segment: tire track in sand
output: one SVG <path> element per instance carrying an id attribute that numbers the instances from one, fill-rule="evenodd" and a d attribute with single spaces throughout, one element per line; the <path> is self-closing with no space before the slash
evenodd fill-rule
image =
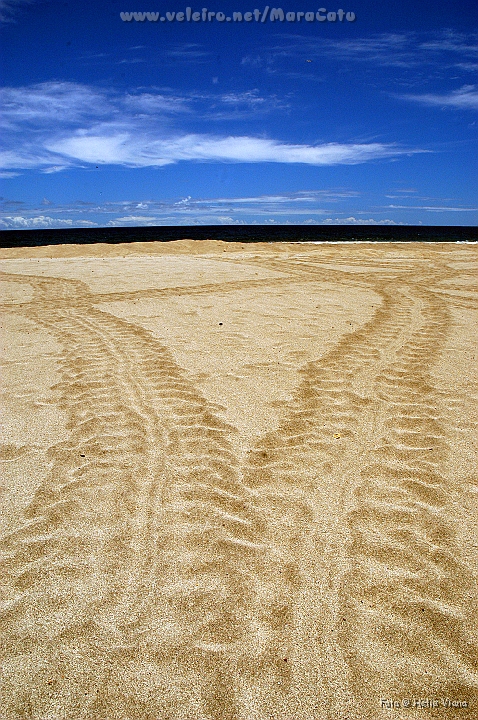
<path id="1" fill-rule="evenodd" d="M 7 717 L 43 717 L 47 714 L 78 718 L 109 718 L 113 706 L 121 718 L 239 718 L 244 700 L 233 681 L 254 650 L 254 620 L 255 590 L 260 584 L 263 525 L 249 490 L 241 483 L 238 462 L 228 438 L 235 431 L 216 417 L 214 410 L 189 383 L 166 349 L 146 331 L 93 308 L 68 307 L 68 299 L 79 285 L 66 292 L 66 284 L 28 278 L 45 298 L 21 310 L 53 333 L 66 348 L 61 360 L 63 380 L 56 388 L 60 406 L 69 414 L 70 439 L 50 449 L 51 473 L 26 511 L 27 523 L 3 540 L 7 555 L 4 567 L 12 581 L 12 598 L 1 614 L 2 651 L 5 656 Z M 29 682 L 18 683 L 19 667 Z M 88 294 L 81 288 L 83 305 Z"/>
<path id="2" fill-rule="evenodd" d="M 383 302 L 372 319 L 361 328 L 344 336 L 334 349 L 318 360 L 306 364 L 301 371 L 302 379 L 277 431 L 265 435 L 250 453 L 244 476 L 246 484 L 260 489 L 275 545 L 282 548 L 282 559 L 287 571 L 282 573 L 282 582 L 275 581 L 276 598 L 272 609 L 265 607 L 263 615 L 278 616 L 270 632 L 275 641 L 270 646 L 287 641 L 284 655 L 292 660 L 281 673 L 287 673 L 288 680 L 277 675 L 276 683 L 287 688 L 285 702 L 290 715 L 306 706 L 306 717 L 320 718 L 355 717 L 355 699 L 349 681 L 349 670 L 339 643 L 338 624 L 338 584 L 347 564 L 345 549 L 348 532 L 343 520 L 344 508 L 343 485 L 351 482 L 349 475 L 363 444 L 357 431 L 366 414 L 373 414 L 373 401 L 368 391 L 371 379 L 387 361 L 383 350 L 400 344 L 414 320 L 414 302 L 403 297 L 397 298 L 375 286 Z M 330 279 L 330 274 L 310 267 L 307 271 L 319 279 Z M 371 285 L 354 276 L 354 283 Z"/>
<path id="3" fill-rule="evenodd" d="M 478 658 L 474 609 L 477 587 L 473 571 L 461 557 L 456 538 L 455 498 L 459 496 L 460 482 L 446 475 L 444 466 L 450 450 L 447 441 L 446 412 L 453 400 L 434 388 L 429 369 L 446 337 L 449 319 L 445 302 L 438 296 L 424 290 L 425 280 L 420 283 L 409 290 L 419 303 L 420 316 L 418 326 L 375 380 L 374 392 L 383 406 L 376 422 L 375 442 L 362 459 L 359 478 L 348 519 L 351 541 L 349 546 L 350 566 L 340 591 L 341 613 L 346 621 L 340 634 L 342 647 L 346 649 L 355 694 L 367 718 L 381 717 L 380 698 L 452 698 L 476 702 L 478 682 Z M 440 716 L 444 709 L 435 711 L 420 710 L 421 715 Z M 370 687 L 374 687 L 376 702 L 370 705 Z"/>
<path id="4" fill-rule="evenodd" d="M 27 311 L 59 335 L 65 346 L 63 403 L 71 418 L 72 436 L 67 444 L 52 449 L 52 475 L 32 503 L 30 524 L 11 537 L 10 572 L 20 579 L 19 595 L 4 615 L 13 657 L 20 638 L 30 650 L 27 670 L 39 678 L 36 687 L 13 700 L 34 719 L 55 708 L 59 697 L 73 718 L 108 718 L 114 706 L 125 718 L 235 718 L 291 717 L 370 720 L 382 713 L 368 701 L 367 685 L 385 694 L 425 691 L 423 659 L 428 652 L 445 689 L 468 691 L 474 683 L 470 668 L 471 646 L 450 641 L 448 630 L 459 631 L 468 615 L 466 589 L 473 582 L 453 543 L 453 524 L 445 522 L 450 506 L 450 482 L 439 470 L 448 450 L 437 393 L 425 371 L 448 327 L 445 309 L 432 293 L 421 291 L 423 280 L 408 272 L 391 291 L 382 279 L 320 269 L 299 267 L 315 279 L 337 278 L 378 292 L 383 302 L 370 322 L 341 340 L 333 351 L 301 368 L 302 381 L 276 433 L 267 433 L 250 453 L 243 473 L 229 440 L 234 430 L 224 424 L 183 375 L 167 351 L 150 333 L 95 309 L 84 295 L 74 308 L 68 305 L 68 292 L 61 291 L 61 302 L 45 300 Z M 297 264 L 281 263 L 273 268 L 299 273 Z M 54 674 L 50 699 L 41 684 Z M 77 484 L 67 493 L 63 488 L 70 475 Z M 81 462 L 71 454 L 88 447 Z M 38 565 L 28 565 L 35 551 Z M 92 514 L 90 497 L 98 503 Z"/>
<path id="5" fill-rule="evenodd" d="M 303 380 L 278 430 L 263 437 L 250 455 L 245 481 L 266 496 L 268 527 L 274 529 L 276 547 L 282 546 L 284 565 L 289 568 L 272 608 L 282 608 L 281 617 L 269 631 L 289 647 L 288 709 L 291 714 L 306 706 L 310 717 L 373 719 L 381 716 L 380 697 L 430 697 L 433 692 L 470 698 L 476 686 L 471 606 L 477 591 L 469 568 L 459 559 L 459 549 L 454 545 L 450 481 L 439 471 L 448 451 L 440 410 L 443 401 L 427 374 L 427 367 L 439 349 L 449 324 L 445 306 L 431 293 L 422 291 L 423 279 L 407 275 L 390 291 L 382 280 L 354 276 L 354 282 L 365 283 L 382 297 L 382 305 L 371 321 L 355 333 L 345 336 L 331 353 L 303 368 Z M 432 656 L 437 679 L 432 682 L 425 662 Z M 376 704 L 370 704 L 370 687 L 377 693 Z"/>

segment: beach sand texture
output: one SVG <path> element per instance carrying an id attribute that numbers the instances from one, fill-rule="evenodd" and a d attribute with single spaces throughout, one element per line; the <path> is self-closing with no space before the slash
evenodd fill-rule
<path id="1" fill-rule="evenodd" d="M 458 244 L 246 244 L 183 241 L 168 243 L 21 248 L 1 251 L 2 463 L 2 588 L 0 638 L 3 676 L 0 703 L 1 720 L 359 720 L 478 717 L 476 437 L 477 415 L 477 245 Z M 412 707 L 420 699 L 438 702 L 438 707 Z M 444 698 L 469 707 L 443 707 Z M 400 703 L 391 711 L 382 701 Z"/>

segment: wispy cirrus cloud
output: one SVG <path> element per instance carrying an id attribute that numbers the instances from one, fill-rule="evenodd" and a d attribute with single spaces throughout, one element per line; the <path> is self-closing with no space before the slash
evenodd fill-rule
<path id="1" fill-rule="evenodd" d="M 123 93 L 68 82 L 49 82 L 21 88 L 4 88 L 0 94 L 4 110 L 2 121 L 6 147 L 1 157 L 3 170 L 9 171 L 38 168 L 45 172 L 56 172 L 68 167 L 95 164 L 107 164 L 128 167 L 160 167 L 177 162 L 294 163 L 318 166 L 361 163 L 397 157 L 422 151 L 378 142 L 300 144 L 254 135 L 187 132 L 187 123 L 194 97 L 183 97 L 162 92 L 142 91 Z M 254 92 L 202 97 L 214 114 L 218 108 L 241 104 L 263 107 L 268 101 Z"/>
<path id="2" fill-rule="evenodd" d="M 358 197 L 361 194 L 356 191 L 340 190 L 325 190 L 301 191 L 293 193 L 289 193 L 282 195 L 263 195 L 251 197 L 216 198 L 213 200 L 198 200 L 192 201 L 196 204 L 221 205 L 272 205 L 313 203 L 317 203 L 322 201 L 335 202 L 346 199 Z M 190 197 L 180 201 L 175 204 L 186 204 L 192 202 Z"/>
<path id="3" fill-rule="evenodd" d="M 339 218 L 314 218 L 287 220 L 264 217 L 248 220 L 240 219 L 230 215 L 220 215 L 209 213 L 199 213 L 194 216 L 189 216 L 186 220 L 189 225 L 201 224 L 222 225 L 267 224 L 274 224 L 309 225 L 404 225 L 405 223 L 386 218 L 382 219 L 369 218 L 362 219 L 351 216 Z M 84 220 L 55 218 L 48 216 L 40 216 L 32 218 L 20 216 L 0 218 L 0 228 L 4 230 L 11 230 L 86 227 L 98 227 L 98 223 Z M 100 224 L 100 226 L 113 227 L 148 227 L 168 225 L 184 225 L 184 219 L 173 215 L 166 215 L 160 218 L 154 218 L 138 216 L 131 216 L 119 217 Z"/>
<path id="4" fill-rule="evenodd" d="M 135 226 L 140 225 L 153 224 L 158 219 L 154 216 L 146 216 L 130 215 L 117 218 L 113 221 L 110 221 L 109 224 L 118 226 L 127 225 L 131 225 Z"/>
<path id="5" fill-rule="evenodd" d="M 161 92 L 147 92 L 139 91 L 135 93 L 129 93 L 115 101 L 118 106 L 135 113 L 143 113 L 147 116 L 166 115 L 176 115 L 180 113 L 187 113 L 192 112 L 191 103 L 187 97 L 175 95 L 171 94 L 167 95 Z"/>
<path id="6" fill-rule="evenodd" d="M 478 88 L 474 85 L 465 85 L 458 89 L 446 94 L 434 94 L 430 93 L 420 94 L 407 94 L 396 96 L 401 99 L 419 103 L 425 105 L 431 106 L 450 107 L 464 109 L 478 109 Z"/>
<path id="7" fill-rule="evenodd" d="M 431 212 L 478 212 L 478 207 L 464 207 L 442 206 L 421 206 L 399 205 L 388 205 L 387 208 L 390 209 L 402 209 L 415 211 L 417 210 Z"/>
<path id="8" fill-rule="evenodd" d="M 363 219 L 350 216 L 349 217 L 335 218 L 327 218 L 323 220 L 321 224 L 330 225 L 403 225 L 407 223 L 399 222 L 390 219 L 382 219 L 378 220 L 373 218 Z"/>
<path id="9" fill-rule="evenodd" d="M 0 228 L 85 227 L 99 225 L 107 227 L 213 224 L 265 224 L 269 223 L 318 224 L 326 223 L 351 224 L 353 216 L 358 224 L 371 224 L 366 220 L 360 220 L 360 192 L 343 188 L 320 189 L 270 195 L 206 198 L 187 197 L 165 201 L 152 200 L 106 202 L 100 205 L 81 201 L 68 205 L 58 206 L 45 198 L 39 207 L 27 209 L 24 203 L 6 200 L 0 203 Z M 387 219 L 373 221 L 379 224 L 387 224 Z M 354 215 L 350 210 L 355 206 Z M 45 216 L 45 206 L 49 208 Z"/>
<path id="10" fill-rule="evenodd" d="M 291 107 L 288 98 L 280 98 L 275 94 L 271 94 L 265 95 L 260 93 L 258 89 L 255 88 L 251 90 L 239 92 L 233 92 L 216 95 L 210 94 L 195 95 L 195 99 L 206 101 L 209 105 L 209 109 L 207 113 L 209 119 L 214 121 L 235 120 L 252 121 L 261 116 L 277 111 L 285 111 L 288 115 Z"/>
<path id="11" fill-rule="evenodd" d="M 51 153 L 31 142 L 24 142 L 22 146 L 12 147 L 12 149 L 0 151 L 0 167 L 4 173 L 9 173 L 3 177 L 13 176 L 12 173 L 17 174 L 19 173 L 14 171 L 21 171 L 41 168 L 44 172 L 53 171 L 59 166 L 63 169 L 72 163 L 66 162 L 57 155 Z M 62 163 L 57 165 L 54 163 Z"/>
<path id="12" fill-rule="evenodd" d="M 214 54 L 211 50 L 207 50 L 204 45 L 197 43 L 179 43 L 165 51 L 165 57 L 170 59 L 177 63 L 190 63 L 197 64 L 203 62 L 207 62 Z"/>
<path id="13" fill-rule="evenodd" d="M 435 204 L 411 204 L 412 200 L 408 195 L 408 204 L 393 204 L 371 205 L 370 198 L 356 190 L 330 187 L 319 190 L 306 190 L 267 195 L 220 197 L 188 197 L 159 200 L 151 198 L 105 202 L 98 204 L 81 200 L 65 205 L 57 205 L 46 198 L 35 208 L 21 201 L 0 198 L 0 229 L 66 228 L 71 227 L 104 227 L 184 225 L 263 224 L 276 223 L 302 225 L 395 225 L 408 224 L 404 218 L 410 217 L 412 224 L 420 223 L 417 213 L 438 213 L 440 218 L 449 213 L 461 220 L 459 213 L 464 213 L 463 220 L 469 221 L 470 213 L 478 213 L 478 207 L 463 206 L 457 201 L 435 198 Z M 406 190 L 410 195 L 414 190 Z"/>
<path id="14" fill-rule="evenodd" d="M 15 12 L 22 6 L 29 4 L 35 0 L 0 0 L 0 22 L 10 22 L 14 21 Z"/>
<path id="15" fill-rule="evenodd" d="M 413 37 L 408 33 L 382 33 L 374 36 L 349 40 L 329 41 L 325 43 L 324 51 L 327 55 L 346 61 L 377 63 L 388 66 L 403 67 L 410 67 L 415 65 L 418 61 L 416 48 L 413 42 Z"/>
<path id="16" fill-rule="evenodd" d="M 94 87 L 72 82 L 53 81 L 15 88 L 0 88 L 0 102 L 2 109 L 0 121 L 5 129 L 24 129 L 37 130 L 54 122 L 61 127 L 72 125 L 86 125 L 103 118 L 111 122 L 124 119 L 140 113 L 163 119 L 172 114 L 188 111 L 188 99 L 172 94 L 167 95 L 160 92 L 145 92 L 140 89 L 134 93 L 116 93 L 107 89 Z"/>
<path id="17" fill-rule="evenodd" d="M 57 218 L 41 215 L 36 217 L 13 216 L 5 216 L 0 219 L 0 227 L 4 229 L 40 229 L 83 226 L 84 227 L 95 227 L 97 223 L 89 221 Z"/>
<path id="18" fill-rule="evenodd" d="M 76 83 L 62 82 L 45 82 L 23 87 L 12 88 L 6 87 L 0 89 L 0 104 L 2 109 L 0 117 L 1 126 L 6 130 L 21 130 L 30 129 L 37 130 L 45 126 L 49 127 L 56 117 L 56 123 L 62 126 L 81 123 L 93 118 L 110 115 L 112 110 L 106 94 L 94 88 Z"/>
<path id="19" fill-rule="evenodd" d="M 465 34 L 451 29 L 447 29 L 440 32 L 435 33 L 431 39 L 421 41 L 419 45 L 420 49 L 431 52 L 446 52 L 453 53 L 457 55 L 466 55 L 478 58 L 478 37 L 476 33 Z"/>
<path id="20" fill-rule="evenodd" d="M 478 62 L 461 62 L 456 64 L 457 68 L 476 73 L 477 71 L 478 73 Z"/>
<path id="21" fill-rule="evenodd" d="M 379 143 L 358 144 L 354 143 L 348 144 L 331 143 L 314 146 L 285 143 L 270 139 L 246 136 L 231 136 L 227 137 L 193 134 L 157 139 L 150 135 L 139 136 L 120 132 L 110 135 L 102 131 L 90 134 L 77 134 L 48 144 L 47 149 L 51 152 L 79 162 L 117 164 L 132 167 L 159 167 L 180 161 L 257 163 L 262 162 L 294 163 L 316 165 L 356 164 L 386 158 L 396 157 L 405 153 L 417 152 Z"/>
<path id="22" fill-rule="evenodd" d="M 323 61 L 340 63 L 343 68 L 356 68 L 357 65 L 395 68 L 399 71 L 415 70 L 419 67 L 422 74 L 438 68 L 442 72 L 447 68 L 466 71 L 472 71 L 478 59 L 478 36 L 473 33 L 467 34 L 449 30 L 431 32 L 402 32 L 378 33 L 351 39 L 307 38 L 289 33 L 281 36 L 282 41 L 281 45 L 265 46 L 260 54 L 247 55 L 242 58 L 242 64 L 245 68 L 262 69 L 269 73 L 283 72 L 291 60 L 306 59 L 318 64 L 307 66 L 313 71 L 316 66 L 319 72 L 323 65 Z"/>

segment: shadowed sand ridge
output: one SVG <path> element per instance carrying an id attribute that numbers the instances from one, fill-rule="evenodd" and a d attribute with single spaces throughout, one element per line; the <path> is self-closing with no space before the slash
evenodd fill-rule
<path id="1" fill-rule="evenodd" d="M 51 383 L 51 402 L 65 418 L 65 439 L 35 450 L 46 457 L 46 469 L 2 537 L 2 573 L 7 583 L 0 618 L 4 675 L 0 717 L 13 718 L 262 720 L 319 719 L 375 720 L 384 716 L 380 698 L 446 698 L 468 702 L 462 717 L 472 717 L 477 707 L 476 566 L 473 562 L 473 518 L 459 513 L 471 496 L 474 457 L 470 441 L 474 426 L 469 403 L 476 391 L 476 377 L 452 383 L 450 369 L 466 355 L 459 312 L 476 319 L 476 301 L 465 278 L 475 259 L 474 247 L 446 246 L 266 247 L 232 249 L 208 243 L 204 258 L 216 262 L 189 283 L 151 287 L 121 289 L 121 278 L 100 289 L 75 277 L 83 248 L 66 271 L 46 260 L 11 259 L 3 262 L 4 313 L 42 328 L 55 344 L 51 356 L 62 379 Z M 160 308 L 167 298 L 242 293 L 246 299 L 267 288 L 286 291 L 300 281 L 305 290 L 342 293 L 347 323 L 338 308 L 317 313 L 317 333 L 329 312 L 330 341 L 314 344 L 296 321 L 284 330 L 298 345 L 270 381 L 280 384 L 281 372 L 297 374 L 292 395 L 269 407 L 272 422 L 256 439 L 227 420 L 205 359 L 203 381 L 195 381 L 177 359 L 181 352 L 159 327 L 180 321 Z M 15 465 L 19 484 L 33 449 L 13 421 L 1 453 L 5 466 Z M 216 337 L 217 351 L 242 339 L 269 347 L 238 308 L 236 332 Z M 157 304 L 158 331 L 132 306 L 146 299 Z M 394 717 L 450 717 L 449 709 L 396 711 Z M 352 311 L 345 298 L 352 294 L 369 302 Z M 468 454 L 462 462 L 453 447 L 459 442 Z M 19 344 L 22 363 L 35 359 Z M 174 255 L 174 243 L 153 252 Z M 256 316 L 268 313 L 263 294 Z"/>

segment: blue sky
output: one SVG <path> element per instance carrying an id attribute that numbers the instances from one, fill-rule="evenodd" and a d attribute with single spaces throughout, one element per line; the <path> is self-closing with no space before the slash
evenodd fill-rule
<path id="1" fill-rule="evenodd" d="M 261 22 L 265 5 L 247 0 L 190 3 L 193 12 L 207 10 L 231 18 L 235 11 L 243 14 L 242 20 L 122 21 L 120 12 L 184 13 L 188 4 L 181 0 L 106 0 L 103 2 L 57 2 L 48 0 L 0 0 L 1 88 L 2 122 L 0 229 L 136 226 L 135 225 L 251 224 L 424 224 L 424 225 L 477 225 L 478 6 L 475 1 L 346 0 L 343 4 L 292 1 L 270 5 L 269 15 Z M 271 22 L 270 8 L 296 13 Z M 355 15 L 354 21 L 332 15 L 340 9 Z M 261 10 L 246 21 L 245 13 Z"/>

